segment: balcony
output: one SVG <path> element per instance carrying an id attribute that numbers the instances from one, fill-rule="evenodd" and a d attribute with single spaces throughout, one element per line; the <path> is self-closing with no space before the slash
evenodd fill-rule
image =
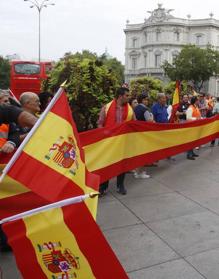
<path id="1" fill-rule="evenodd" d="M 133 76 L 142 75 L 146 75 L 157 74 L 161 75 L 159 74 L 164 74 L 164 70 L 160 68 L 140 68 L 142 69 L 131 70 L 127 70 L 125 71 L 125 75 L 135 75 Z"/>

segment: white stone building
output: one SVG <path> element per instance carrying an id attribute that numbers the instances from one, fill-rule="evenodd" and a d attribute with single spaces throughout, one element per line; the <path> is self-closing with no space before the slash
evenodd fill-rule
<path id="1" fill-rule="evenodd" d="M 125 63 L 125 77 L 127 82 L 134 77 L 144 75 L 155 77 L 165 80 L 163 68 L 162 70 L 161 65 L 166 59 L 170 63 L 172 63 L 173 59 L 180 51 L 182 47 L 188 44 L 194 44 L 203 48 L 205 48 L 209 44 L 215 47 L 215 49 L 219 50 L 219 20 L 214 19 L 211 13 L 207 19 L 192 19 L 189 14 L 186 19 L 173 17 L 170 12 L 174 10 L 163 8 L 161 4 L 158 4 L 158 8 L 153 11 L 150 11 L 150 18 L 145 19 L 144 23 L 138 24 L 130 24 L 128 20 L 124 31 L 126 36 Z M 219 78 L 213 77 L 207 85 L 205 90 L 213 95 L 219 96 Z"/>

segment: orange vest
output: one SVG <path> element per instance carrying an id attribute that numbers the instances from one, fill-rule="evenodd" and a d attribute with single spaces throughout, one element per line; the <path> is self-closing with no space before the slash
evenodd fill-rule
<path id="1" fill-rule="evenodd" d="M 3 124 L 1 125 L 0 126 L 0 148 L 6 143 L 8 139 L 9 125 L 7 124 Z"/>
<path id="2" fill-rule="evenodd" d="M 196 118 L 196 119 L 201 117 L 201 114 L 199 108 L 192 105 L 191 104 L 189 108 L 192 108 L 192 117 Z"/>
<path id="3" fill-rule="evenodd" d="M 114 100 L 107 104 L 105 108 L 106 117 L 104 126 L 111 127 L 116 124 L 117 124 L 116 119 L 116 101 L 114 98 Z M 122 122 L 126 122 L 132 120 L 134 115 L 132 107 L 127 103 L 128 104 L 124 105 L 123 109 Z"/>

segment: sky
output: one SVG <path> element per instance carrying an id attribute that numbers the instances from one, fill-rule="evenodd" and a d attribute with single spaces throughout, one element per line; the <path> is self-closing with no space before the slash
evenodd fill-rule
<path id="1" fill-rule="evenodd" d="M 149 17 L 147 11 L 151 11 L 157 8 L 157 4 L 161 3 L 166 9 L 175 9 L 171 14 L 177 17 L 186 18 L 187 14 L 191 14 L 191 18 L 209 18 L 210 11 L 214 13 L 214 18 L 219 19 L 219 0 L 202 1 L 198 0 L 183 1 L 165 0 L 156 1 L 150 0 L 56 0 L 51 0 L 55 5 L 43 9 L 41 13 L 41 55 L 43 60 L 57 60 L 62 57 L 67 52 L 72 52 L 81 51 L 87 49 L 98 54 L 103 54 L 106 50 L 112 56 L 124 63 L 125 39 L 125 35 L 123 31 L 126 25 L 126 19 L 133 23 L 143 23 L 144 19 Z M 23 60 L 37 60 L 38 54 L 38 11 L 34 8 L 30 9 L 30 3 L 23 0 L 0 0 L 0 55 L 19 54 Z"/>

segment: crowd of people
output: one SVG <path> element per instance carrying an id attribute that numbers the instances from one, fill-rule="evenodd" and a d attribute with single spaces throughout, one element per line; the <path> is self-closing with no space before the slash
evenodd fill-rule
<path id="1" fill-rule="evenodd" d="M 209 117 L 219 113 L 219 98 L 216 99 L 209 95 L 206 95 L 202 93 L 198 94 L 195 92 L 192 94 L 185 94 L 180 97 L 180 101 L 176 111 L 173 111 L 172 105 L 168 105 L 168 100 L 165 93 L 157 93 L 157 102 L 153 102 L 148 94 L 143 92 L 136 97 L 131 97 L 127 85 L 126 85 L 118 89 L 118 90 L 113 101 L 103 106 L 100 113 L 98 123 L 98 127 L 111 127 L 116 124 L 120 124 L 127 121 L 134 120 L 158 123 L 168 123 L 172 122 L 172 115 L 174 112 L 174 122 L 183 123 L 187 121 L 193 121 Z M 123 195 L 128 194 L 124 184 L 125 178 L 125 172 L 117 177 L 117 192 Z M 143 166 L 132 171 L 135 178 L 147 179 L 151 177 L 147 174 L 145 166 Z M 101 184 L 99 191 L 102 196 L 106 194 L 109 183 L 108 181 Z M 187 155 L 187 160 L 195 160 L 199 155 L 192 150 L 188 150 Z M 214 139 L 209 146 L 213 147 L 216 144 Z M 175 159 L 169 156 L 168 160 L 174 161 Z M 156 161 L 152 166 L 157 166 Z"/>
<path id="2" fill-rule="evenodd" d="M 18 100 L 14 99 L 10 92 L 5 90 L 0 90 L 0 154 L 7 153 L 12 153 L 22 142 L 27 135 L 31 128 L 36 122 L 38 117 L 47 107 L 53 96 L 47 92 L 38 94 L 30 92 L 23 93 Z M 116 91 L 115 98 L 109 103 L 103 106 L 99 114 L 98 127 L 110 127 L 131 120 L 162 123 L 169 123 L 173 112 L 172 106 L 167 104 L 167 96 L 163 93 L 157 93 L 157 100 L 154 104 L 147 93 L 142 93 L 135 97 L 130 98 L 130 93 L 127 86 L 123 86 Z M 212 116 L 219 113 L 219 98 L 215 99 L 208 95 L 203 94 L 189 95 L 186 94 L 181 97 L 180 103 L 175 114 L 176 116 L 175 121 L 182 123 L 186 121 L 192 121 Z M 117 176 L 117 190 L 119 194 L 126 195 L 127 191 L 125 187 L 125 182 L 126 172 Z M 146 171 L 145 165 L 132 171 L 135 179 L 147 179 L 151 177 Z M 0 227 L 0 245 L 1 251 L 6 251 L 11 248 L 7 244 L 6 238 Z M 109 180 L 100 185 L 100 192 L 101 196 L 106 194 L 109 184 Z M 186 159 L 193 160 L 199 155 L 192 150 L 188 150 Z M 209 145 L 213 147 L 215 144 L 215 140 Z M 152 165 L 157 167 L 157 161 Z M 166 158 L 169 160 L 174 160 L 174 158 Z"/>

